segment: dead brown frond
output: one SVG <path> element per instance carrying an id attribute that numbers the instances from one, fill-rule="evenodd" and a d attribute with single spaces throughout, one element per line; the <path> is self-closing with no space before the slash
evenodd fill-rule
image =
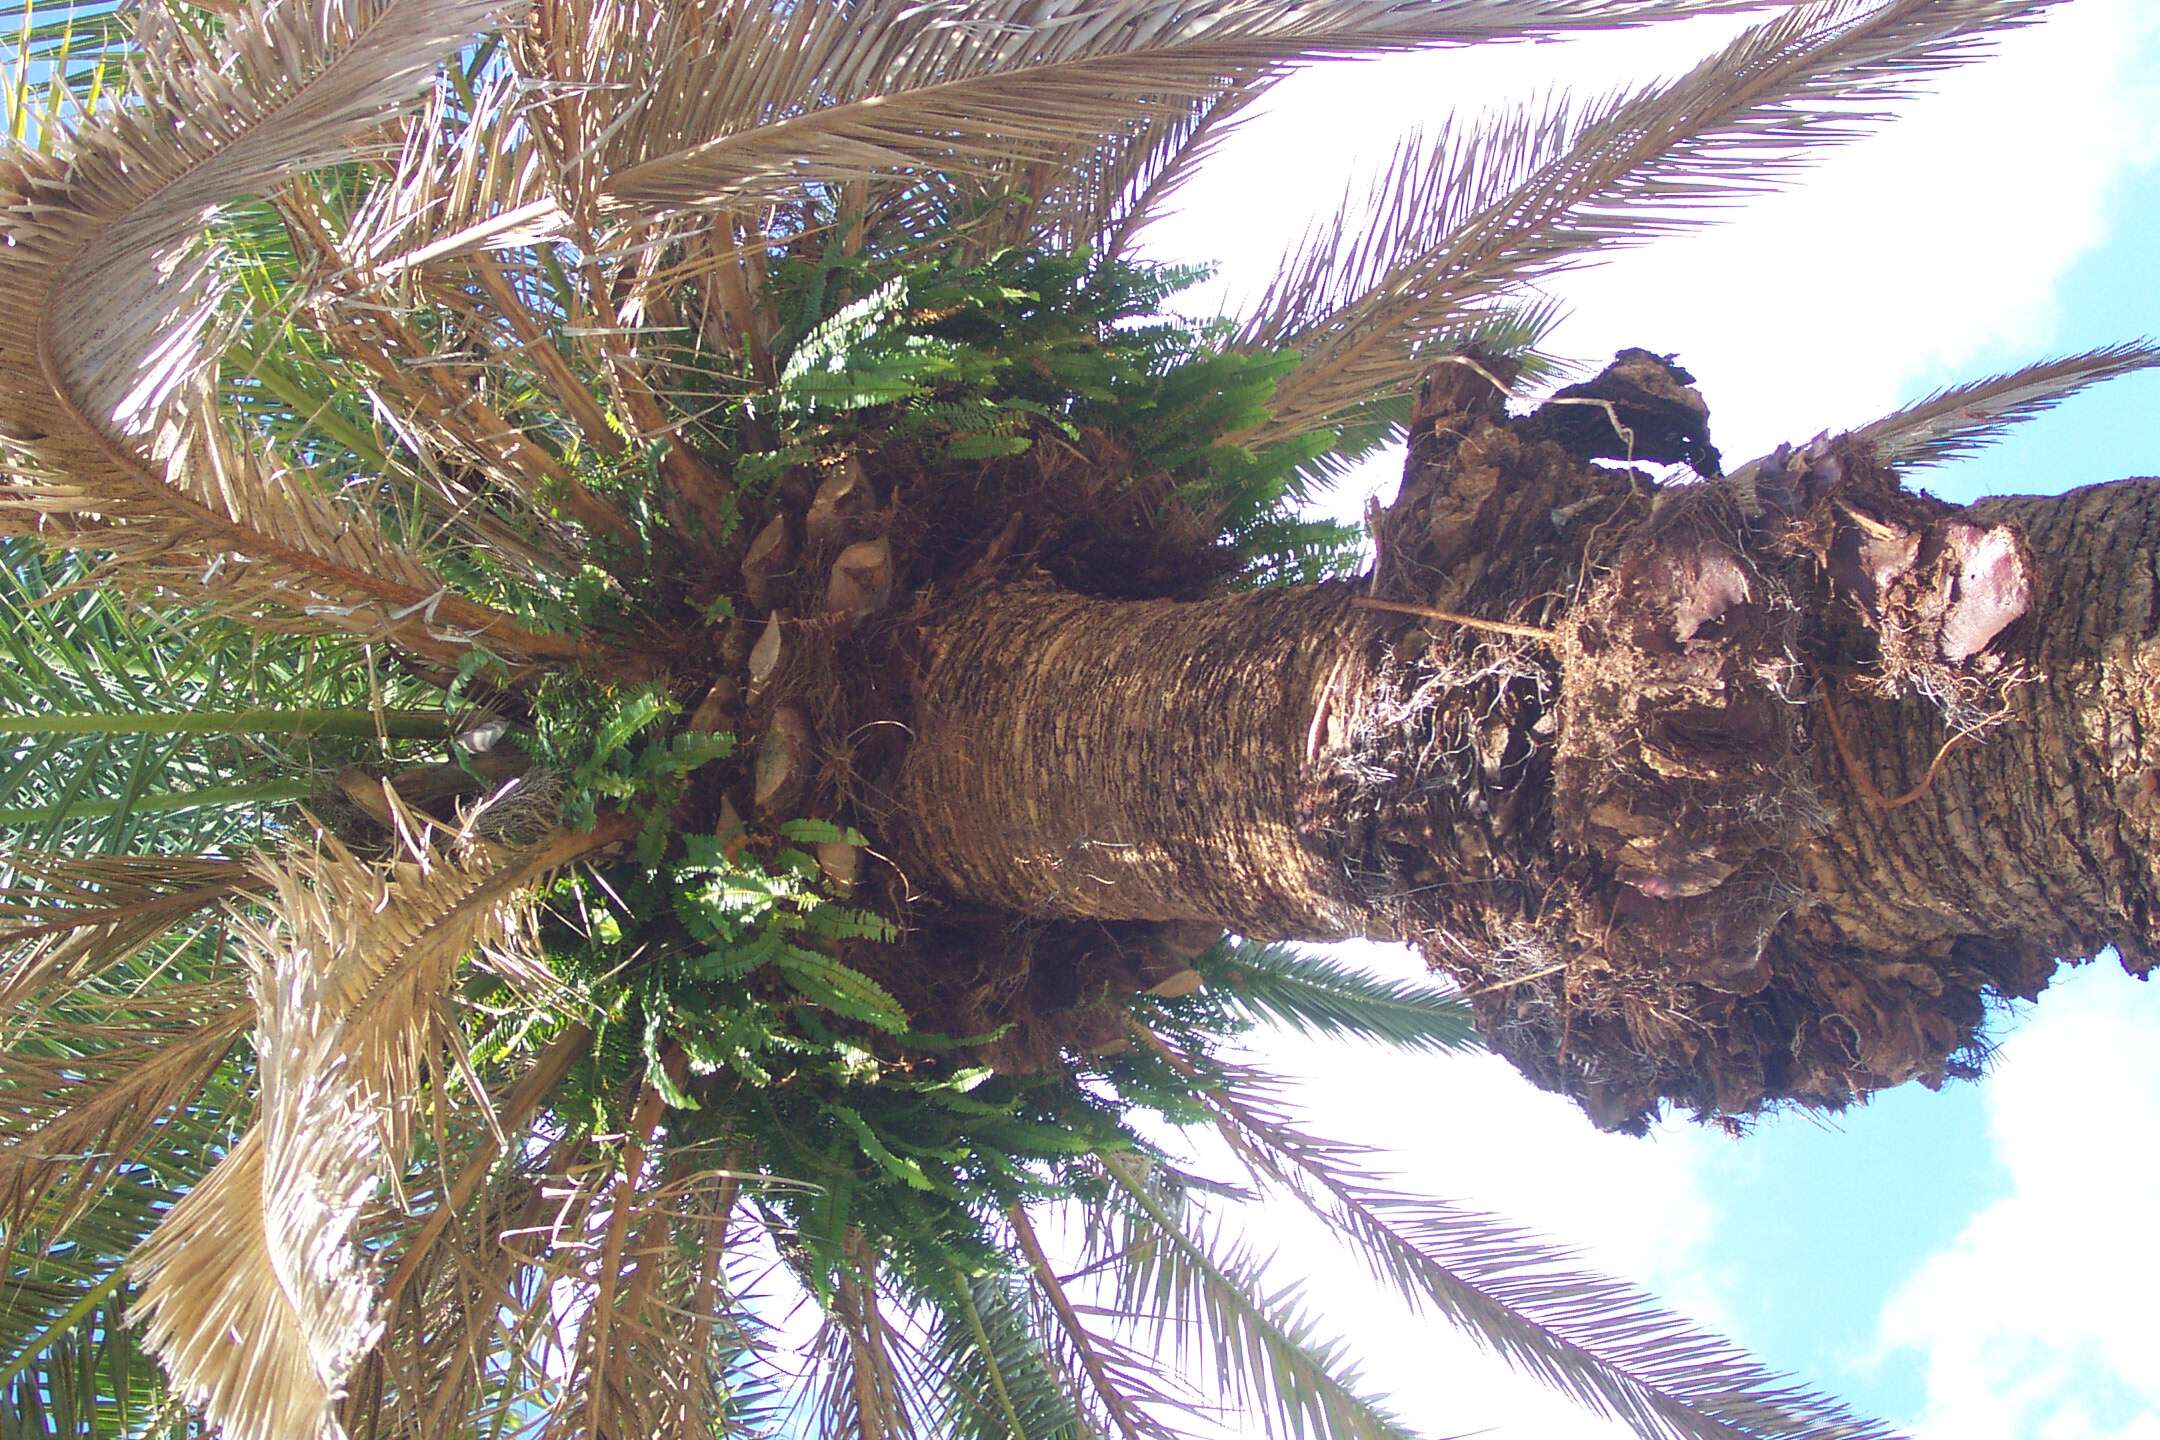
<path id="1" fill-rule="evenodd" d="M 692 1231 L 699 1256 L 687 1297 L 688 1342 L 686 1348 L 691 1368 L 680 1378 L 684 1382 L 660 1433 L 669 1440 L 701 1440 L 713 1431 L 716 1390 L 721 1379 L 714 1366 L 714 1335 L 723 1302 L 724 1265 L 729 1252 L 729 1226 L 741 1191 L 740 1150 L 725 1157 L 720 1172 L 701 1187 Z"/>
<path id="2" fill-rule="evenodd" d="M 459 1202 L 446 1232 L 424 1250 L 408 1249 L 406 1258 L 423 1262 L 398 1274 L 410 1283 L 384 1300 L 385 1334 L 355 1377 L 342 1409 L 348 1431 L 378 1440 L 434 1440 L 467 1424 L 471 1433 L 521 1433 L 517 1418 L 544 1404 L 552 1382 L 542 1371 L 558 1357 L 550 1342 L 560 1319 L 554 1305 L 548 1247 L 530 1243 L 536 1232 L 567 1239 L 549 1228 L 577 1187 L 574 1176 L 589 1171 L 587 1141 L 565 1136 L 530 1158 L 512 1160 L 490 1172 L 485 1188 Z M 440 1201 L 431 1219 L 446 1214 Z"/>
<path id="3" fill-rule="evenodd" d="M 18 526 L 57 513 L 62 540 L 86 519 L 124 584 L 197 594 L 245 616 L 385 637 L 434 660 L 457 660 L 477 642 L 511 658 L 568 658 L 575 642 L 532 633 L 452 593 L 373 523 L 368 511 L 325 492 L 300 464 L 236 443 L 209 398 L 213 321 L 222 286 L 199 234 L 212 206 L 343 155 L 355 134 L 414 93 L 444 51 L 486 22 L 489 7 L 471 0 L 329 0 L 235 14 L 214 39 L 146 12 L 129 103 L 108 104 L 50 156 L 17 146 L 0 159 L 0 205 L 12 242 L 0 256 L 0 293 L 20 319 L 0 340 L 0 428 L 15 456 L 0 501 Z"/>
<path id="4" fill-rule="evenodd" d="M 682 1440 L 722 1433 L 731 1379 L 722 1360 L 734 1327 L 724 1276 L 727 1219 L 740 1192 L 737 1177 L 724 1170 L 696 1169 L 684 1150 L 665 1161 L 659 1140 L 636 1138 L 651 1107 L 641 1104 L 618 1156 L 586 1171 L 566 1189 L 547 1224 L 533 1226 L 507 1242 L 539 1257 L 548 1293 L 542 1325 L 548 1354 L 528 1418 L 535 1434 L 547 1440 L 584 1440 L 593 1436 L 647 1436 Z M 530 1316 L 535 1301 L 519 1304 L 517 1313 Z M 495 1340 L 499 1352 L 510 1339 L 508 1331 Z"/>
<path id="5" fill-rule="evenodd" d="M 259 888 L 260 881 L 244 859 L 218 856 L 69 856 L 12 852 L 0 855 L 0 875 L 10 880 L 0 891 L 0 1015 L 7 1015 L 53 987 L 68 987 L 127 959 L 195 914 Z"/>
<path id="6" fill-rule="evenodd" d="M 331 1434 L 333 1405 L 356 1364 L 380 1331 L 372 1265 L 352 1245 L 354 1219 L 381 1179 L 404 1165 L 424 1072 L 441 1069 L 435 1045 L 450 984 L 459 962 L 474 951 L 509 950 L 518 942 L 522 893 L 545 874 L 612 837 L 606 832 L 556 838 L 509 857 L 416 840 L 402 859 L 366 864 L 326 838 L 314 852 L 264 861 L 268 919 L 236 921 L 251 962 L 257 1013 L 258 1119 L 242 1141 L 169 1215 L 133 1258 L 147 1343 L 192 1402 L 236 1440 L 287 1440 Z M 224 1338 L 236 1329 L 255 1343 L 237 1348 Z M 405 834 L 425 837 L 425 828 L 409 820 Z"/>
<path id="7" fill-rule="evenodd" d="M 366 257 L 377 239 L 365 230 L 387 206 L 363 204 L 359 219 L 349 221 L 327 211 L 322 194 L 295 184 L 281 197 L 281 211 L 295 242 L 327 270 L 297 301 L 297 316 L 362 376 L 377 410 L 395 428 L 403 447 L 385 456 L 397 473 L 386 477 L 407 488 L 447 531 L 469 533 L 493 554 L 536 575 L 559 574 L 573 565 L 584 549 L 584 537 L 562 521 L 565 516 L 591 534 L 626 540 L 631 532 L 623 517 L 591 491 L 508 408 L 520 372 L 528 370 L 530 317 L 521 303 L 506 316 L 489 310 L 495 294 L 474 295 L 469 271 L 487 259 L 476 254 L 451 266 L 401 267 L 394 258 L 379 263 Z M 410 127 L 408 151 L 439 140 L 428 123 L 433 111 Z M 439 324 L 425 337 L 410 312 L 433 310 Z M 390 183 L 393 198 L 408 187 L 402 174 Z M 584 412 L 565 411 L 579 424 L 593 419 Z"/>
<path id="8" fill-rule="evenodd" d="M 644 1236 L 647 1223 L 638 1221 L 640 1186 L 646 1183 L 647 1152 L 666 1106 L 660 1089 L 648 1084 L 640 1095 L 622 1147 L 619 1172 L 611 1185 L 592 1298 L 580 1330 L 585 1388 L 585 1429 L 594 1439 L 611 1432 L 611 1412 L 625 1396 L 623 1382 L 630 1345 L 611 1342 L 617 1299 L 625 1288 L 626 1246 L 634 1224 Z M 626 1308 L 634 1311 L 641 1291 L 648 1292 L 655 1256 L 638 1267 Z"/>
<path id="9" fill-rule="evenodd" d="M 1133 0 L 1107 5 L 1065 0 L 1049 5 L 1002 0 L 953 12 L 899 0 L 875 0 L 845 9 L 712 5 L 643 22 L 632 7 L 591 4 L 554 7 L 637 42 L 608 78 L 642 102 L 586 156 L 598 204 L 609 214 L 652 218 L 690 208 L 747 205 L 811 181 L 861 181 L 901 168 L 959 172 L 1066 156 L 1078 139 L 1134 133 L 1190 115 L 1190 105 L 1261 69 L 1298 60 L 1549 34 L 1744 7 L 1715 0 L 1601 0 L 1562 7 L 1506 0 L 1464 0 L 1410 7 L 1379 0 L 1331 0 L 1325 4 L 1270 3 L 1181 11 Z"/>
<path id="10" fill-rule="evenodd" d="M 911 1387 L 906 1382 L 912 1348 L 880 1301 L 877 1259 L 857 1231 L 850 1234 L 844 1263 L 838 1272 L 825 1326 L 814 1343 L 826 1384 L 818 1408 L 822 1434 L 836 1440 L 909 1440 L 921 1433 L 908 1400 Z"/>
<path id="11" fill-rule="evenodd" d="M 1051 234 L 1072 244 L 1091 243 L 1112 257 L 1127 255 L 1147 225 L 1164 215 L 1180 190 L 1235 132 L 1248 110 L 1268 92 L 1285 71 L 1271 68 L 1240 77 L 1178 114 L 1156 118 L 1138 132 L 1114 137 L 1097 163 L 1080 168 L 1075 189 L 1083 201 L 1071 208 L 1077 213 Z"/>
<path id="12" fill-rule="evenodd" d="M 0 1101 L 9 1117 L 5 1139 L 0 1145 L 0 1228 L 13 1238 L 34 1225 L 49 1244 L 62 1237 L 117 1169 L 136 1160 L 174 1109 L 195 1104 L 215 1072 L 254 1019 L 254 1008 L 230 985 L 170 986 L 134 1001 L 102 1025 L 96 1007 L 77 1007 L 71 1015 L 33 1028 L 10 1025 L 6 1057 L 0 1059 Z"/>
<path id="13" fill-rule="evenodd" d="M 336 240 L 336 257 L 353 280 L 386 283 L 404 272 L 461 257 L 533 244 L 556 233 L 564 218 L 550 193 L 551 171 L 524 133 L 526 88 L 520 77 L 507 70 L 481 77 L 466 103 L 447 82 L 436 85 L 406 126 L 386 181 L 373 189 L 342 226 Z"/>
<path id="14" fill-rule="evenodd" d="M 518 1136 L 574 1064 L 585 1056 L 594 1038 L 589 1026 L 572 1024 L 540 1053 L 503 1099 L 495 1128 L 481 1141 L 416 1233 L 406 1239 L 398 1266 L 383 1285 L 384 1305 L 391 1308 L 428 1262 L 432 1246 L 472 1198 L 497 1162 L 504 1158 L 497 1135 Z"/>
<path id="15" fill-rule="evenodd" d="M 1904 471 L 1965 458 L 1999 439 L 2011 428 L 2048 410 L 2088 386 L 2160 365 L 2160 347 L 2151 342 L 2132 342 L 2029 365 L 2018 370 L 1944 389 L 1851 433 L 1874 446 L 1882 460 Z"/>

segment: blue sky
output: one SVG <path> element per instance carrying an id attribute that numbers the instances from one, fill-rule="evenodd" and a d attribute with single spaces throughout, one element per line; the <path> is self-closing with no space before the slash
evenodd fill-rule
<path id="1" fill-rule="evenodd" d="M 2160 1201 L 2160 1164 L 2146 1157 L 2160 1126 L 2160 988 L 2129 982 L 2111 962 L 2078 971 L 2008 1025 L 1990 1077 L 1936 1094 L 1911 1086 L 1839 1118 L 1782 1116 L 1737 1142 L 1677 1124 L 1642 1142 L 1605 1137 L 1489 1059 L 1436 1063 L 1281 1045 L 1272 1058 L 1301 1075 L 1314 1123 L 1400 1154 L 1405 1184 L 1517 1216 L 1725 1330 L 1765 1358 L 1928 1440 L 2160 1440 L 2160 1381 L 2137 1343 L 2160 1285 L 2160 1250 L 2147 1237 Z M 1575 312 L 1558 345 L 1588 359 L 1629 343 L 1677 351 L 1698 375 L 1729 458 L 1869 419 L 1933 388 L 2038 357 L 2160 332 L 2150 237 L 2159 233 L 2160 17 L 2151 0 L 2070 0 L 2045 24 L 2011 38 L 1999 59 L 1954 75 L 1882 137 L 1834 154 L 1799 190 L 1752 206 L 1729 225 L 1627 257 L 1556 287 Z M 1733 27 L 1708 21 L 1584 45 L 1334 67 L 1297 79 L 1153 236 L 1158 254 L 1225 262 L 1219 293 L 1231 301 L 1264 283 L 1274 256 L 1358 169 L 1381 163 L 1398 134 L 1449 104 L 1476 106 L 1561 84 L 1591 89 L 1687 64 Z M 1285 1269 L 1314 1273 L 1313 1296 L 1368 1357 L 1368 1376 L 1429 1432 L 1599 1439 L 1619 1433 L 1513 1382 L 1382 1303 L 1331 1259 L 1323 1237 L 1270 1218 Z M 2160 377 L 2148 374 L 2082 396 L 1974 461 L 1916 478 L 1947 497 L 2049 490 L 2160 470 Z M 1348 487 L 1343 514 L 1393 481 L 1391 458 Z M 1406 958 L 1370 946 L 1365 963 L 1400 968 Z"/>
<path id="2" fill-rule="evenodd" d="M 1879 1414 L 1916 1418 L 1926 1411 L 1927 1370 L 1918 1351 L 1879 1348 L 1871 1322 L 1894 1295 L 1986 1212 L 2013 1203 L 2018 1184 L 1990 1130 L 1992 1092 L 2003 1083 L 2073 1087 L 2065 1076 L 2034 1074 L 2034 1068 L 2057 1060 L 2050 1032 L 2125 1019 L 2149 1043 L 2160 1034 L 2160 988 L 2130 982 L 2110 960 L 2058 981 L 2059 988 L 2003 1027 L 2004 1048 L 1990 1080 L 1934 1094 L 1909 1086 L 1831 1123 L 1790 1116 L 1765 1126 L 1745 1144 L 1746 1156 L 1709 1172 L 1704 1191 L 1719 1220 L 1703 1261 L 1735 1280 L 1727 1296 L 1738 1328 L 1751 1346 L 1822 1381 Z M 1934 492 L 1960 501 L 1992 493 L 2042 492 L 2129 475 L 2160 474 L 2160 374 L 2148 373 L 2093 390 L 2024 427 L 1980 457 L 1920 478 Z M 2160 301 L 2150 237 L 2160 233 L 2160 168 L 2126 164 L 2107 198 L 2104 242 L 2065 271 L 2055 289 L 2057 316 L 2043 348 L 2069 351 L 2160 332 Z M 2091 1424 L 2107 1431 L 2129 1425 L 2134 1401 L 2088 1356 L 2055 1390 L 2095 1392 Z M 1992 346 L 1964 365 L 1940 364 L 1912 376 L 1918 391 L 2018 362 L 2019 352 Z M 2102 1191 L 2085 1213 L 2059 1216 L 2062 1226 L 2102 1225 L 2124 1248 L 2150 1246 L 2138 1228 L 2117 1229 L 2118 1203 Z M 2114 1122 L 2090 1125 L 2103 1145 L 2150 1146 L 2153 1131 Z M 2094 1095 L 2102 1116 L 2135 1109 L 2134 1097 Z M 2064 1276 L 2064 1284 L 2109 1288 L 2102 1277 Z M 2015 1276 L 2004 1275 L 2003 1307 L 2016 1305 Z M 2061 1405 L 2037 1403 L 2027 1422 L 2038 1424 Z M 1869 1205 L 1855 1197 L 1880 1193 L 1885 1203 Z"/>

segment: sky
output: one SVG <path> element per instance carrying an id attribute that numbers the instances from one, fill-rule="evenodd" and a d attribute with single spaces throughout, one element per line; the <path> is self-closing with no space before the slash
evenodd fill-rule
<path id="1" fill-rule="evenodd" d="M 1988 1077 L 1938 1093 L 1907 1086 L 1841 1117 L 1777 1116 L 1740 1140 L 1675 1121 L 1642 1141 L 1598 1134 L 1568 1104 L 1534 1090 L 1497 1059 L 1386 1056 L 1285 1042 L 1269 1047 L 1319 1129 L 1391 1151 L 1404 1186 L 1500 1211 L 1580 1249 L 1588 1263 L 1639 1282 L 1766 1359 L 1925 1440 L 2160 1440 L 2160 1375 L 2148 1345 L 2160 1257 L 2149 1228 L 2160 1207 L 2160 992 L 2103 961 L 2066 974 L 2041 1001 L 2004 1022 Z M 1626 344 L 1679 353 L 1711 403 L 1714 434 L 1729 460 L 1872 418 L 1939 386 L 2048 355 L 2160 332 L 2160 296 L 2147 238 L 2160 232 L 2160 6 L 2149 0 L 2070 0 L 2042 24 L 2004 39 L 1994 60 L 1949 75 L 1877 137 L 1824 155 L 1802 185 L 1749 205 L 1722 225 L 1625 255 L 1553 286 L 1572 311 L 1553 348 L 1593 363 Z M 1683 67 L 1734 28 L 1720 20 L 1571 44 L 1323 66 L 1294 79 L 1181 197 L 1181 212 L 1150 233 L 1154 255 L 1221 263 L 1214 296 L 1230 303 L 1263 285 L 1277 256 L 1405 131 L 1446 111 L 1563 87 L 1593 90 Z M 1432 1325 L 1391 1311 L 1319 1234 L 1271 1214 L 1258 1227 L 1334 1331 L 1354 1338 L 1368 1381 L 1424 1432 L 1592 1440 L 1621 1433 L 1501 1370 Z M 2088 393 L 1976 459 L 1915 478 L 1953 500 L 2160 473 L 2160 376 L 2140 376 Z M 1340 514 L 1391 488 L 1399 457 L 1383 457 L 1337 497 Z M 1399 973 L 1417 962 L 1373 945 L 1358 960 Z"/>

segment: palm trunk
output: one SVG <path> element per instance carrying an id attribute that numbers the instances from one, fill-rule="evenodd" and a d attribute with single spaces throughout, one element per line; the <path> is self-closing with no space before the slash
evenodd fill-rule
<path id="1" fill-rule="evenodd" d="M 1994 648 L 2018 682 L 2007 689 L 1999 723 L 1962 741 L 1945 728 L 1943 707 L 1921 696 L 1812 706 L 1818 784 L 1838 797 L 1838 822 L 1804 852 L 1819 944 L 1845 944 L 1874 954 L 1962 952 L 2006 993 L 2028 997 L 2044 985 L 2057 957 L 2083 958 L 2113 944 L 2136 974 L 2151 969 L 2160 932 L 2160 619 L 2160 481 L 2136 480 L 2081 489 L 2058 497 L 2001 499 L 1973 507 L 1975 520 L 2014 526 L 2031 552 L 2036 583 L 2030 616 Z"/>
<path id="2" fill-rule="evenodd" d="M 989 591 L 941 626 L 931 680 L 903 784 L 916 859 L 950 892 L 982 905 L 1043 918 L 1209 922 L 1253 937 L 1335 939 L 1370 933 L 1374 919 L 1341 870 L 1341 850 L 1328 830 L 1328 764 L 1337 748 L 1328 723 L 1357 677 L 1373 626 L 1350 606 L 1350 585 L 1277 589 L 1201 602 L 1099 600 L 1027 585 Z"/>
<path id="3" fill-rule="evenodd" d="M 1655 489 L 1642 476 L 1589 466 L 1533 421 L 1426 406 L 1403 496 L 1382 520 L 1376 571 L 1360 581 L 1194 602 L 1103 602 L 1026 584 L 991 590 L 949 613 L 937 631 L 902 780 L 903 865 L 914 885 L 1018 915 L 1106 921 L 1202 921 L 1260 938 L 1405 937 L 1474 994 L 1487 1038 L 1541 1083 L 1574 1094 L 1603 1124 L 1636 1128 L 1664 1101 L 1735 1115 L 1787 1098 L 1834 1106 L 1911 1077 L 1934 1083 L 1974 1067 L 1988 998 L 2036 993 L 2057 961 L 2115 945 L 2140 973 L 2153 962 L 2160 799 L 2160 482 L 2136 482 L 1961 510 L 1903 493 L 1857 449 L 1813 450 L 1740 483 Z M 1359 607 L 1357 595 L 1519 623 L 1516 634 Z"/>

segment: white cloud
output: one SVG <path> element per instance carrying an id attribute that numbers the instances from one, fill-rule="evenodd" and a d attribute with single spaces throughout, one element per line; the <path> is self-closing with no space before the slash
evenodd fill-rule
<path id="1" fill-rule="evenodd" d="M 1699 1176 L 1721 1138 L 1678 1123 L 1663 1127 L 1648 1141 L 1601 1134 L 1569 1102 L 1534 1089 L 1495 1056 L 1412 1056 L 1347 1045 L 1282 1038 L 1267 1046 L 1269 1067 L 1296 1080 L 1291 1096 L 1322 1135 L 1375 1148 L 1374 1168 L 1399 1188 L 1498 1214 L 1579 1251 L 1583 1266 L 1645 1285 L 1671 1306 L 1718 1327 L 1723 1308 L 1697 1261 L 1713 1220 Z M 1239 1215 L 1241 1227 L 1282 1256 L 1280 1281 L 1309 1276 L 1304 1296 L 1332 1334 L 1350 1337 L 1371 1391 L 1385 1394 L 1418 1433 L 1522 1435 L 1548 1440 L 1619 1440 L 1625 1429 L 1596 1419 L 1457 1336 L 1438 1320 L 1415 1315 L 1381 1288 L 1315 1222 L 1280 1210 L 1260 1216 Z M 1337 946 L 1337 953 L 1371 970 L 1417 973 L 1419 962 L 1395 946 Z"/>
<path id="2" fill-rule="evenodd" d="M 1823 151 L 1802 186 L 1753 203 L 1721 224 L 1633 251 L 1556 284 L 1573 313 L 1554 342 L 1565 353 L 1594 359 L 1631 343 L 1681 353 L 1711 399 L 1719 442 L 1737 458 L 1833 425 L 1861 423 L 1909 398 L 1919 372 L 1998 351 L 2007 359 L 2049 344 L 2061 274 L 2102 239 L 2109 189 L 2160 137 L 2160 89 L 2147 72 L 2160 9 L 2143 0 L 2073 0 L 2041 24 L 2003 35 L 1995 58 L 1942 76 L 1931 93 L 1903 103 L 1899 121 L 1860 143 Z M 1738 28 L 1721 19 L 1546 45 L 1474 50 L 1324 66 L 1294 78 L 1181 196 L 1182 211 L 1148 233 L 1152 254 L 1222 263 L 1212 295 L 1230 302 L 1255 293 L 1314 215 L 1332 211 L 1348 176 L 1368 174 L 1386 160 L 1398 136 L 1455 108 L 1478 109 L 1559 87 L 1592 92 L 1683 68 Z"/>
<path id="3" fill-rule="evenodd" d="M 1916 1351 L 1926 1381 L 1926 1407 L 1916 1426 L 1917 1440 L 2160 1440 L 2160 1373 L 2150 1354 L 2155 1298 L 2160 1292 L 2160 1248 L 2146 1238 L 2160 1202 L 2160 1056 L 2151 1039 L 2160 1029 L 2160 989 L 2134 982 L 2107 963 L 2057 982 L 2003 1046 L 1986 1090 L 1990 1133 L 1997 1159 L 2011 1177 L 2011 1192 L 1983 1209 L 1894 1294 L 1880 1317 L 1881 1359 L 1905 1364 Z"/>

